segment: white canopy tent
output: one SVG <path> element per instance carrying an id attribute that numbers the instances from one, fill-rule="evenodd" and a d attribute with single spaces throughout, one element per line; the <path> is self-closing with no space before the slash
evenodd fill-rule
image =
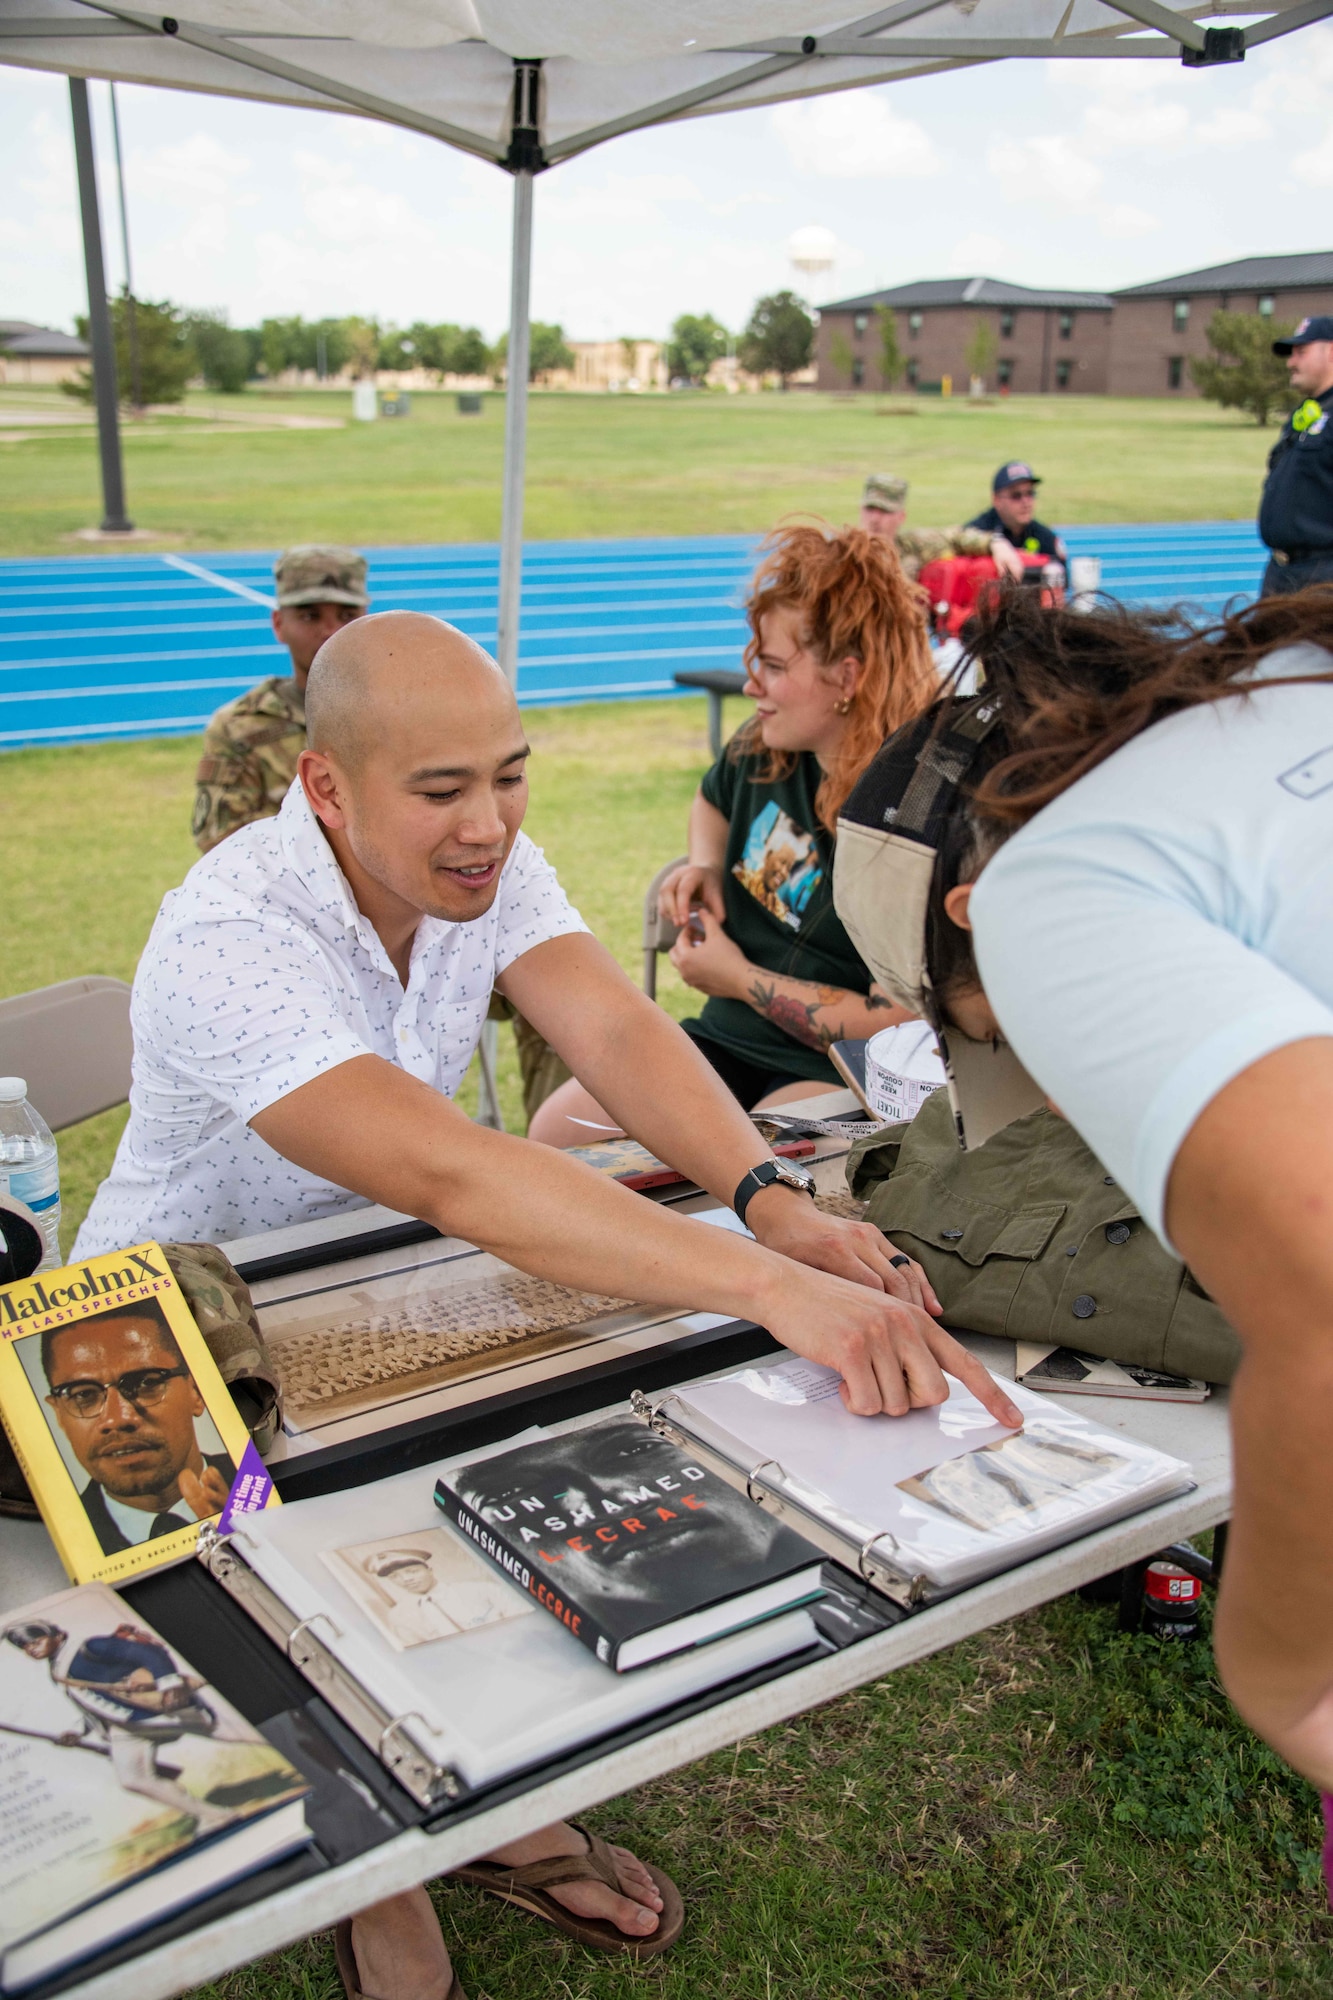
<path id="1" fill-rule="evenodd" d="M 1333 0 L 1269 7 L 1261 0 L 1194 0 L 1178 10 L 1157 0 L 907 0 L 849 19 L 846 0 L 510 0 L 209 0 L 201 20 L 151 14 L 103 0 L 0 0 L 0 63 L 353 113 L 421 132 L 494 163 L 514 176 L 514 208 L 498 633 L 498 659 L 512 682 L 517 677 L 534 175 L 609 139 L 645 126 L 996 61 L 1033 58 L 1169 60 L 1200 68 L 1243 60 L 1247 50 L 1333 14 Z M 86 233 L 97 226 L 85 89 L 76 83 L 73 96 Z M 90 298 L 95 349 L 113 367 L 104 299 Z M 114 378 L 103 365 L 100 401 L 104 424 L 115 424 Z M 100 287 L 101 245 L 89 245 L 90 291 Z"/>

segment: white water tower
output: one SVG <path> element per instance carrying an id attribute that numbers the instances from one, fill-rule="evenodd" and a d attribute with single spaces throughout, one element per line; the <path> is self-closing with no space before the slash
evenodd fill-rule
<path id="1" fill-rule="evenodd" d="M 820 276 L 833 268 L 837 260 L 837 238 L 831 230 L 819 225 L 807 225 L 795 230 L 787 241 L 787 259 L 793 267 L 808 278 Z"/>

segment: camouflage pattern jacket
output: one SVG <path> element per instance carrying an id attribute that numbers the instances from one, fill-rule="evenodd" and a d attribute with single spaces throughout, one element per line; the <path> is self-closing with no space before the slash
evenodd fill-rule
<path id="1" fill-rule="evenodd" d="M 296 773 L 297 759 L 306 746 L 304 695 L 294 678 L 273 676 L 217 711 L 208 723 L 198 774 L 192 833 L 200 851 L 206 853 L 241 826 L 277 814 Z"/>
<path id="2" fill-rule="evenodd" d="M 991 536 L 980 530 L 965 526 L 946 529 L 918 528 L 903 526 L 895 536 L 895 547 L 904 572 L 909 581 L 915 581 L 925 564 L 947 556 L 987 556 L 990 552 Z"/>

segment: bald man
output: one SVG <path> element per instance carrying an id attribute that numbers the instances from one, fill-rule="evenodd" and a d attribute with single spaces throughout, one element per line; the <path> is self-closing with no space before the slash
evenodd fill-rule
<path id="1" fill-rule="evenodd" d="M 849 1407 L 866 1415 L 944 1399 L 946 1366 L 1006 1422 L 1019 1420 L 1001 1389 L 929 1316 L 938 1308 L 918 1267 L 892 1265 L 893 1247 L 873 1228 L 822 1217 L 802 1189 L 769 1178 L 776 1164 L 747 1116 L 674 1022 L 645 997 L 587 931 L 541 853 L 523 833 L 529 751 L 512 691 L 489 657 L 456 629 L 417 613 L 384 613 L 348 624 L 319 651 L 307 689 L 308 746 L 278 817 L 245 827 L 198 863 L 165 901 L 138 968 L 132 1008 L 135 1053 L 129 1125 L 76 1243 L 76 1258 L 150 1238 L 217 1241 L 377 1202 L 424 1219 L 528 1272 L 579 1289 L 755 1320 L 796 1351 L 840 1370 Z M 451 1101 L 475 1048 L 493 987 L 513 1002 L 621 1126 L 727 1204 L 755 1169 L 765 1183 L 742 1205 L 755 1242 L 648 1202 L 558 1151 L 473 1124 Z M 639 1953 L 656 1944 L 663 1901 L 641 1864 L 622 1858 L 617 1889 L 586 1877 L 550 1890 L 571 1909 L 609 1919 Z M 409 2000 L 379 1966 L 387 1919 L 430 1931 L 419 1903 L 400 1898 L 356 1922 L 355 1956 L 371 2000 Z M 585 1849 L 581 1833 L 561 1825 L 500 1851 L 505 1867 Z"/>

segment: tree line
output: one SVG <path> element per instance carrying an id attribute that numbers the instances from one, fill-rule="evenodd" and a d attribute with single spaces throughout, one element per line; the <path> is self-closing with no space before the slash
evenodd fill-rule
<path id="1" fill-rule="evenodd" d="M 489 344 L 477 327 L 419 321 L 403 327 L 360 316 L 307 320 L 300 315 L 266 318 L 253 327 L 233 327 L 224 311 L 188 311 L 167 300 L 145 300 L 124 293 L 110 301 L 120 397 L 131 408 L 182 401 L 189 382 L 201 378 L 207 387 L 222 394 L 240 393 L 252 382 L 276 379 L 293 370 L 325 377 L 421 369 L 441 381 L 447 375 L 502 377 L 506 368 L 507 334 Z M 676 319 L 664 351 L 669 376 L 678 385 L 701 386 L 714 363 L 733 351 L 742 368 L 759 375 L 776 374 L 785 389 L 791 376 L 810 363 L 816 322 L 808 306 L 788 290 L 759 299 L 744 330 L 734 336 L 713 314 L 683 314 Z M 532 323 L 529 379 L 574 366 L 574 357 L 560 324 Z M 91 401 L 92 375 L 88 369 L 65 387 L 72 396 Z M 621 343 L 631 373 L 637 342 L 628 336 Z M 88 339 L 87 317 L 75 320 L 80 337 Z"/>

